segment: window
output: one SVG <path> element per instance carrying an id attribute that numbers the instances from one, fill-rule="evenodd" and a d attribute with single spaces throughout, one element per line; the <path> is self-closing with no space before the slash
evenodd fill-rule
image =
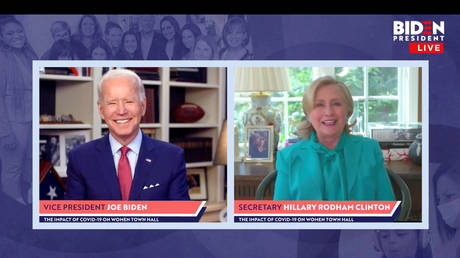
<path id="1" fill-rule="evenodd" d="M 272 105 L 280 111 L 283 120 L 278 148 L 283 147 L 288 139 L 298 138 L 295 134 L 296 128 L 304 116 L 302 105 L 302 98 L 304 90 L 314 79 L 326 75 L 331 75 L 345 83 L 349 88 L 354 100 L 354 111 L 351 121 L 357 120 L 352 132 L 370 136 L 370 128 L 378 126 L 391 126 L 396 124 L 417 122 L 419 109 L 418 96 L 419 92 L 418 67 L 297 67 L 288 69 L 291 82 L 291 90 L 287 92 L 281 92 L 273 93 L 271 99 Z M 238 132 L 238 143 L 240 158 L 244 152 L 244 128 L 242 122 L 242 114 L 250 108 L 251 99 L 248 93 L 235 93 L 235 105 L 234 122 Z"/>

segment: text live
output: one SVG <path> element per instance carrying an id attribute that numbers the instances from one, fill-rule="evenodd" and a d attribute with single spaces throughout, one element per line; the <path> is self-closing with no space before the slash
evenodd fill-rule
<path id="1" fill-rule="evenodd" d="M 414 54 L 442 54 L 443 52 L 443 43 L 409 43 L 409 53 Z"/>

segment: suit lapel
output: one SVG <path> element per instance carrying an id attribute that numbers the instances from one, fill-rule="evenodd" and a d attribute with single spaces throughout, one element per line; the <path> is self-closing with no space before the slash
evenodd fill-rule
<path id="1" fill-rule="evenodd" d="M 155 149 L 154 142 L 148 138 L 145 134 L 143 134 L 141 146 L 136 166 L 135 170 L 135 174 L 133 180 L 130 193 L 130 200 L 136 200 L 140 199 L 141 190 L 142 191 L 146 181 L 151 174 L 150 172 L 154 166 L 158 155 L 155 155 Z"/>
<path id="2" fill-rule="evenodd" d="M 107 187 L 110 193 L 111 198 L 115 200 L 121 200 L 121 194 L 117 176 L 116 174 L 116 170 L 112 153 L 108 136 L 107 134 L 105 137 L 103 137 L 96 147 L 99 152 L 99 157 L 97 158 L 99 171 L 102 171 L 104 179 L 103 186 Z"/>

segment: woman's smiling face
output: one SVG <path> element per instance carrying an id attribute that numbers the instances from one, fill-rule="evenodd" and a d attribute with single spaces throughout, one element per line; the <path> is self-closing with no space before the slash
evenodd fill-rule
<path id="1" fill-rule="evenodd" d="M 13 48 L 20 48 L 24 47 L 26 41 L 26 37 L 22 26 L 14 22 L 10 22 L 6 24 L 1 28 L 1 40 L 7 45 Z"/>
<path id="2" fill-rule="evenodd" d="M 330 84 L 319 87 L 316 91 L 313 103 L 313 108 L 309 115 L 312 125 L 316 132 L 319 141 L 326 138 L 340 139 L 345 127 L 347 111 L 343 93 L 342 93 L 337 85 L 333 84 Z"/>

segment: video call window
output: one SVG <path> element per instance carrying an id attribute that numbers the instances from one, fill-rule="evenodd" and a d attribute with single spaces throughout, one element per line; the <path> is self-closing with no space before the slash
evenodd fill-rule
<path id="1" fill-rule="evenodd" d="M 278 144 L 281 145 L 295 137 L 296 127 L 304 116 L 302 109 L 302 97 L 306 85 L 310 84 L 319 74 L 328 74 L 333 75 L 348 85 L 353 98 L 355 111 L 353 116 L 358 121 L 352 131 L 366 136 L 371 136 L 371 127 L 394 125 L 409 123 L 417 123 L 421 117 L 421 109 L 418 97 L 419 88 L 418 75 L 414 78 L 413 74 L 418 72 L 419 68 L 409 67 L 333 67 L 327 68 L 321 67 L 288 67 L 291 90 L 287 92 L 273 92 L 272 98 L 272 105 L 282 113 L 282 125 Z M 244 128 L 241 124 L 243 113 L 251 107 L 250 93 L 243 93 L 235 92 L 235 101 L 234 123 L 238 126 L 238 149 L 241 157 L 244 153 Z M 406 80 L 410 77 L 410 81 Z"/>

